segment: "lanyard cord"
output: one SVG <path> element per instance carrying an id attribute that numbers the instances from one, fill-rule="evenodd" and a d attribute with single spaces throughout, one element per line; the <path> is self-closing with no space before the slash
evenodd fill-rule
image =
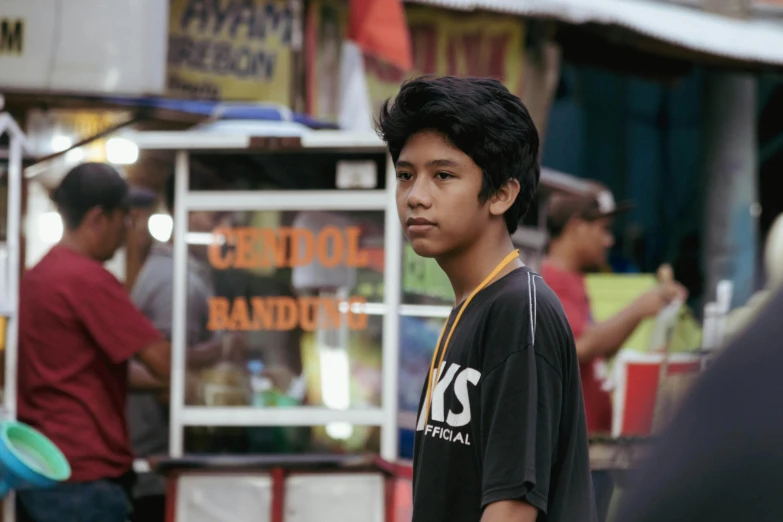
<path id="1" fill-rule="evenodd" d="M 518 259 L 520 251 L 517 249 L 505 257 L 495 268 L 479 286 L 475 288 L 465 301 L 458 313 L 452 325 L 443 347 L 441 349 L 441 342 L 445 334 L 448 321 L 444 325 L 438 339 L 433 355 L 428 378 L 425 402 L 425 412 L 424 423 L 428 422 L 431 406 L 431 396 L 433 380 L 437 363 L 437 367 L 439 372 L 443 363 L 450 340 L 462 315 L 475 295 L 484 288 L 505 268 L 516 259 Z M 440 349 L 440 359 L 437 358 Z"/>

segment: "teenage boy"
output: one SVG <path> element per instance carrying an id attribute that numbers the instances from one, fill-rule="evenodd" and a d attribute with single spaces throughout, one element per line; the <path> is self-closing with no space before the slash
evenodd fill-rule
<path id="1" fill-rule="evenodd" d="M 521 101 L 496 80 L 446 77 L 417 79 L 404 84 L 394 102 L 385 102 L 377 125 L 395 163 L 397 208 L 405 234 L 416 254 L 436 259 L 453 286 L 457 302 L 441 334 L 421 399 L 414 451 L 413 522 L 594 522 L 596 518 L 590 474 L 585 418 L 575 346 L 562 306 L 541 277 L 522 264 L 510 238 L 535 195 L 540 173 L 538 162 L 539 136 L 527 110 Z"/>

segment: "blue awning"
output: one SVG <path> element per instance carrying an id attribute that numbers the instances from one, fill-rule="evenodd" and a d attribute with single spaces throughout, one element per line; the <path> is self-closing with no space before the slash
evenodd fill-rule
<path id="1" fill-rule="evenodd" d="M 293 112 L 285 107 L 267 103 L 237 102 L 222 102 L 198 100 L 187 100 L 156 97 L 107 97 L 101 99 L 106 102 L 117 105 L 174 111 L 194 115 L 223 120 L 287 121 L 295 122 L 313 129 L 339 129 L 336 124 L 320 121 L 306 115 Z"/>

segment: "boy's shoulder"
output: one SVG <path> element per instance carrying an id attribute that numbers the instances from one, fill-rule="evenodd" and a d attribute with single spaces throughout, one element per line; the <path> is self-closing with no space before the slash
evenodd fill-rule
<path id="1" fill-rule="evenodd" d="M 497 282 L 502 284 L 497 287 L 486 303 L 487 307 L 483 317 L 485 322 L 483 330 L 486 334 L 484 356 L 490 360 L 501 361 L 516 351 L 532 347 L 551 364 L 559 366 L 572 343 L 570 328 L 560 301 L 541 276 L 527 267 L 516 270 Z"/>
<path id="2" fill-rule="evenodd" d="M 562 314 L 562 307 L 559 300 L 554 292 L 539 274 L 527 267 L 520 267 L 496 282 L 494 290 L 487 303 L 493 310 L 492 316 L 501 318 L 510 314 L 515 314 L 523 311 L 533 315 L 552 314 Z"/>

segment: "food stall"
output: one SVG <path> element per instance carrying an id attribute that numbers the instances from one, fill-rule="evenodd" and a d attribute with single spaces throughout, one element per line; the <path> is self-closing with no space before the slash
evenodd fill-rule
<path id="1" fill-rule="evenodd" d="M 400 309 L 400 279 L 403 241 L 394 206 L 394 175 L 382 143 L 375 136 L 279 127 L 264 135 L 233 132 L 196 131 L 138 133 L 129 137 L 144 155 L 170 156 L 174 163 L 173 258 L 174 262 L 172 343 L 173 363 L 170 405 L 170 456 L 157 463 L 169 475 L 169 520 L 185 521 L 215 519 L 312 520 L 317 512 L 321 520 L 384 520 L 389 465 L 346 455 L 379 454 L 387 463 L 397 460 L 397 376 L 400 314 L 385 312 Z M 203 259 L 212 269 L 216 290 L 206 307 L 206 328 L 216 335 L 246 334 L 250 345 L 248 368 L 232 368 L 227 361 L 197 376 L 187 368 L 186 331 L 189 326 L 188 293 L 189 258 Z M 225 218 L 211 233 L 188 229 L 195 213 Z M 288 374 L 285 387 L 268 378 L 271 369 Z M 212 174 L 231 183 L 215 190 L 209 180 Z M 186 379 L 196 380 L 196 392 L 186 397 Z M 287 456 L 250 457 L 263 452 L 284 452 Z"/>

